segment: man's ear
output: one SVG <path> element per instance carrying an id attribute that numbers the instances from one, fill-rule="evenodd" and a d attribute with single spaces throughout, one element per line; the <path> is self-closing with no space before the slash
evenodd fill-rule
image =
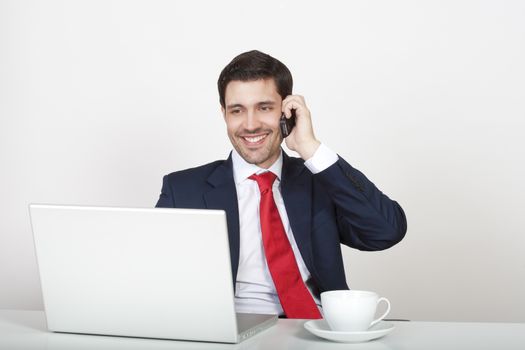
<path id="1" fill-rule="evenodd" d="M 225 108 L 221 106 L 221 111 L 223 115 L 223 118 L 225 118 Z"/>

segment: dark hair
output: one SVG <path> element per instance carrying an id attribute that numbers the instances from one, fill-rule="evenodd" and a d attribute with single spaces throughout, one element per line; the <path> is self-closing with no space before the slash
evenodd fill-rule
<path id="1" fill-rule="evenodd" d="M 225 93 L 228 83 L 232 81 L 252 81 L 262 79 L 274 78 L 275 83 L 279 94 L 283 99 L 288 95 L 292 94 L 293 82 L 292 76 L 289 70 L 283 63 L 269 55 L 256 50 L 252 50 L 241 54 L 237 56 L 222 70 L 218 80 L 218 86 L 220 103 L 223 108 L 225 107 Z"/>

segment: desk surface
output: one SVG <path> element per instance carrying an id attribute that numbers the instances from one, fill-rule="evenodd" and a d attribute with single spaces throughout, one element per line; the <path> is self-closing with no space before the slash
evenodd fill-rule
<path id="1" fill-rule="evenodd" d="M 361 349 L 380 350 L 394 349 L 398 350 L 405 349 L 447 350 L 452 349 L 503 349 L 525 349 L 525 323 L 466 323 L 444 322 L 394 322 L 395 328 L 393 332 L 381 339 L 361 344 L 349 344 L 335 343 L 315 337 L 303 328 L 304 320 L 279 320 L 277 325 L 239 344 L 220 344 L 103 336 L 54 333 L 46 331 L 44 312 L 37 311 L 0 310 L 0 349 L 93 349 L 146 349 L 150 350 L 161 349 L 269 349 L 273 350 L 284 349 Z"/>

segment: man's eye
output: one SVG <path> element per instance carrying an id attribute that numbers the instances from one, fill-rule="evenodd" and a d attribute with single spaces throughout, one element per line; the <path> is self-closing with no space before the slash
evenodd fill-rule
<path id="1" fill-rule="evenodd" d="M 272 109 L 272 107 L 270 106 L 262 106 L 260 109 L 263 111 L 271 111 Z"/>
<path id="2" fill-rule="evenodd" d="M 232 112 L 230 113 L 235 114 L 239 114 L 241 112 L 240 109 L 235 109 L 230 111 Z"/>

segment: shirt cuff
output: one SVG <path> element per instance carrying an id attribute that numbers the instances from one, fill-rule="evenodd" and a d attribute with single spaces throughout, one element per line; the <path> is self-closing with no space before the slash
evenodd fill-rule
<path id="1" fill-rule="evenodd" d="M 305 165 L 314 175 L 326 169 L 335 163 L 338 159 L 338 155 L 328 147 L 321 143 L 320 145 L 312 157 L 305 161 Z"/>

